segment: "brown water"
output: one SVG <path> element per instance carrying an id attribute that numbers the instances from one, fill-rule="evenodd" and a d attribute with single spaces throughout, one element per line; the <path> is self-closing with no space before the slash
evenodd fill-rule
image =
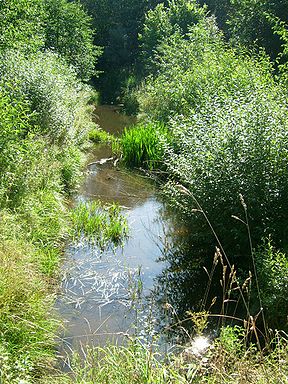
<path id="1" fill-rule="evenodd" d="M 165 234 L 168 224 L 163 222 L 161 216 L 162 204 L 157 197 L 155 187 L 147 177 L 121 168 L 115 167 L 111 161 L 102 165 L 94 164 L 96 160 L 110 157 L 111 153 L 109 146 L 99 145 L 91 152 L 84 182 L 75 201 L 91 201 L 99 199 L 106 203 L 116 202 L 123 207 L 123 211 L 127 218 L 129 229 L 129 237 L 123 246 L 103 252 L 92 246 L 84 240 L 76 244 L 70 244 L 66 250 L 66 261 L 63 267 L 64 276 L 62 284 L 62 293 L 58 299 L 57 306 L 66 326 L 66 330 L 63 336 L 62 354 L 85 345 L 102 345 L 111 339 L 115 342 L 121 342 L 124 334 L 136 332 L 151 336 L 153 320 L 148 320 L 153 310 L 154 303 L 146 299 L 154 288 L 155 278 L 160 275 L 165 267 L 165 263 L 160 261 L 164 246 L 167 242 Z M 119 114 L 114 107 L 102 106 L 96 111 L 100 126 L 111 133 L 120 132 L 124 127 L 134 123 L 134 119 Z"/>
<path id="2" fill-rule="evenodd" d="M 128 127 L 136 123 L 136 118 L 134 117 L 128 116 L 120 113 L 120 108 L 117 106 L 107 105 L 103 105 L 105 106 L 100 106 L 96 108 L 94 115 L 94 121 L 104 130 L 109 133 L 113 134 L 117 136 L 123 131 L 125 127 Z"/>

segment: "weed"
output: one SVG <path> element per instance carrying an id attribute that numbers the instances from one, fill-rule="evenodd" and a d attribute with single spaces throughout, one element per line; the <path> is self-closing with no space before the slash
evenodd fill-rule
<path id="1" fill-rule="evenodd" d="M 81 203 L 75 207 L 71 214 L 74 231 L 74 237 L 78 239 L 82 236 L 86 237 L 91 242 L 103 248 L 110 244 L 119 245 L 128 234 L 128 228 L 126 219 L 122 213 L 120 208 L 117 204 L 105 205 L 99 201 L 92 201 L 94 202 Z"/>
<path id="2" fill-rule="evenodd" d="M 98 129 L 94 129 L 89 132 L 88 136 L 89 140 L 93 142 L 94 143 L 112 143 L 116 140 L 114 136 L 106 132 L 99 128 Z"/>
<path id="3" fill-rule="evenodd" d="M 132 128 L 125 130 L 121 138 L 120 145 L 125 165 L 132 167 L 142 167 L 149 170 L 158 169 L 162 169 L 163 161 L 164 150 L 161 144 L 161 138 L 166 137 L 168 133 L 165 127 L 161 124 L 149 124 L 143 125 L 139 124 Z"/>

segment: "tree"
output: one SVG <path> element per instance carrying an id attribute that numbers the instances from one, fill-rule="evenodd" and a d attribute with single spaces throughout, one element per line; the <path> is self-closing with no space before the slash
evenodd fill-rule
<path id="1" fill-rule="evenodd" d="M 45 48 L 53 49 L 62 55 L 66 59 L 68 63 L 72 64 L 80 77 L 85 80 L 88 80 L 94 72 L 95 59 L 100 55 L 101 50 L 93 44 L 93 31 L 91 27 L 91 19 L 87 14 L 79 3 L 69 2 L 66 0 L 44 0 L 45 16 Z"/>
<path id="2" fill-rule="evenodd" d="M 0 0 L 0 50 L 9 49 L 19 49 L 30 52 L 39 49 L 44 44 L 44 12 L 42 0 Z"/>
<path id="3" fill-rule="evenodd" d="M 93 19 L 93 26 L 95 30 L 95 37 L 94 42 L 104 47 L 103 56 L 99 59 L 98 69 L 104 72 L 98 84 L 102 89 L 102 97 L 108 101 L 112 101 L 120 92 L 121 87 L 125 81 L 137 61 L 140 51 L 138 39 L 138 34 L 140 33 L 146 11 L 158 4 L 160 0 L 80 0 Z"/>
<path id="4" fill-rule="evenodd" d="M 199 21 L 204 19 L 207 13 L 207 7 L 202 7 L 194 0 L 169 0 L 167 6 L 161 3 L 155 7 L 155 9 L 148 11 L 146 15 L 142 32 L 140 38 L 143 58 L 145 65 L 148 65 L 150 71 L 151 69 L 151 65 L 153 61 L 154 54 L 161 45 L 165 41 L 176 32 L 184 36 L 189 32 L 189 27 L 198 23 Z"/>

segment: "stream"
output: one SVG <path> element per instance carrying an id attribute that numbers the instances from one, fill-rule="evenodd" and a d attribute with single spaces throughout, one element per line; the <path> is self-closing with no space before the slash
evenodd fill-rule
<path id="1" fill-rule="evenodd" d="M 156 330 L 154 325 L 156 321 L 154 313 L 156 305 L 151 292 L 155 289 L 156 279 L 163 271 L 167 265 L 162 256 L 168 241 L 166 233 L 171 223 L 167 220 L 163 220 L 161 213 L 163 209 L 163 204 L 157 196 L 155 187 L 150 179 L 136 172 L 114 166 L 112 161 L 101 165 L 94 163 L 98 160 L 110 157 L 111 149 L 108 145 L 98 144 L 93 150 L 90 155 L 83 184 L 75 198 L 75 202 L 99 200 L 105 203 L 118 203 L 122 208 L 127 218 L 129 230 L 129 236 L 123 246 L 103 251 L 83 240 L 76 244 L 69 244 L 65 253 L 65 262 L 62 268 L 64 276 L 61 287 L 61 293 L 57 301 L 56 307 L 65 324 L 65 331 L 62 336 L 62 344 L 59 350 L 63 360 L 69 355 L 69 351 L 78 350 L 88 345 L 104 346 L 107 342 L 120 343 L 125 335 L 135 334 L 150 338 Z M 116 135 L 122 131 L 124 127 L 134 123 L 134 119 L 120 114 L 115 107 L 109 106 L 97 107 L 96 117 L 101 128 Z"/>

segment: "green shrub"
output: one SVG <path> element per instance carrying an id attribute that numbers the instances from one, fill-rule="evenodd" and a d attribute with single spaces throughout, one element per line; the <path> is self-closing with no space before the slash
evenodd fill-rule
<path id="1" fill-rule="evenodd" d="M 287 329 L 288 297 L 287 298 L 288 280 L 288 260 L 285 254 L 275 249 L 269 240 L 267 240 L 256 250 L 255 255 L 257 271 L 260 289 L 261 298 L 266 319 L 269 325 L 279 328 L 279 327 Z"/>
<path id="2" fill-rule="evenodd" d="M 73 66 L 78 76 L 83 80 L 89 80 L 91 76 L 96 74 L 95 67 L 96 58 L 100 56 L 102 52 L 100 48 L 93 44 L 93 31 L 91 27 L 92 21 L 79 2 L 72 2 L 65 0 L 43 0 L 43 6 L 45 14 L 44 24 L 45 26 L 45 48 L 54 50 L 64 58 L 69 64 Z"/>
<path id="3" fill-rule="evenodd" d="M 264 233 L 271 233 L 279 245 L 283 246 L 286 232 L 288 174 L 286 164 L 288 145 L 286 136 L 287 126 L 286 120 L 288 104 L 284 89 L 276 83 L 272 76 L 270 63 L 264 55 L 258 58 L 238 53 L 225 45 L 213 24 L 201 21 L 192 27 L 188 36 L 173 35 L 167 43 L 162 45 L 158 76 L 147 80 L 144 88 L 139 95 L 140 109 L 148 121 L 165 121 L 174 146 L 166 145 L 165 162 L 172 181 L 165 186 L 169 196 L 186 216 L 199 223 L 198 229 L 203 227 L 203 215 L 191 213 L 191 209 L 196 208 L 194 198 L 198 200 L 210 219 L 216 231 L 225 245 L 229 246 L 228 254 L 249 254 L 246 227 L 230 217 L 233 215 L 243 217 L 243 210 L 239 198 L 239 193 L 243 195 L 248 208 L 251 230 L 256 245 L 261 239 Z M 179 182 L 187 186 L 193 198 L 180 193 L 177 186 Z"/>
<path id="4" fill-rule="evenodd" d="M 9 0 L 9 1 L 0 1 L 0 50 L 3 51 L 7 49 L 13 49 L 22 50 L 26 52 L 36 51 L 43 46 L 45 38 L 44 35 L 44 27 L 43 23 L 44 15 L 43 4 L 42 0 Z"/>
<path id="5" fill-rule="evenodd" d="M 42 49 L 50 49 L 59 54 L 65 60 L 68 65 L 72 65 L 78 76 L 84 80 L 88 80 L 96 73 L 94 69 L 96 59 L 101 55 L 101 49 L 93 44 L 93 31 L 91 27 L 91 20 L 80 4 L 76 2 L 70 2 L 66 0 L 11 0 L 1 2 L 0 7 L 0 50 L 2 53 L 12 49 L 26 53 L 36 52 Z"/>
<path id="6" fill-rule="evenodd" d="M 90 128 L 86 126 L 91 107 L 87 107 L 87 102 L 90 96 L 90 92 L 88 87 L 82 85 L 76 78 L 75 74 L 56 53 L 49 52 L 39 53 L 26 57 L 19 53 L 13 51 L 9 51 L 1 55 L 0 62 L 0 77 L 5 84 L 8 83 L 15 84 L 16 88 L 14 94 L 16 98 L 22 97 L 26 99 L 29 107 L 33 114 L 31 120 L 34 128 L 32 132 L 47 136 L 54 142 L 65 142 L 80 140 L 83 135 L 86 135 L 86 130 Z M 85 119 L 81 117 L 84 113 Z"/>
<path id="7" fill-rule="evenodd" d="M 122 89 L 122 94 L 121 98 L 123 102 L 123 108 L 126 114 L 131 115 L 137 115 L 139 107 L 137 97 L 138 81 L 135 75 L 132 74 L 126 79 L 125 84 Z"/>
<path id="8" fill-rule="evenodd" d="M 171 36 L 176 33 L 180 33 L 184 37 L 188 32 L 190 27 L 205 19 L 207 11 L 206 7 L 202 7 L 194 0 L 169 0 L 166 6 L 163 1 L 153 9 L 147 12 L 143 26 L 143 30 L 139 37 L 142 51 L 142 57 L 144 60 L 144 64 L 151 70 L 155 70 L 153 61 L 157 58 L 157 51 L 162 51 L 162 44 Z"/>
<path id="9" fill-rule="evenodd" d="M 104 131 L 100 128 L 96 128 L 92 130 L 91 130 L 88 135 L 89 140 L 96 144 L 99 143 L 112 143 L 116 140 L 114 136 L 105 131 Z"/>
<path id="10" fill-rule="evenodd" d="M 265 56 L 253 59 L 246 55 L 228 48 L 222 40 L 221 36 L 214 23 L 213 19 L 205 19 L 189 29 L 190 33 L 184 37 L 177 33 L 162 43 L 159 59 L 157 76 L 151 76 L 146 79 L 144 86 L 139 92 L 138 97 L 141 112 L 149 120 L 158 120 L 167 122 L 171 117 L 181 115 L 186 116 L 198 112 L 205 108 L 205 113 L 210 108 L 213 112 L 214 104 L 218 105 L 225 104 L 227 99 L 240 97 L 245 99 L 245 94 L 249 95 L 258 89 L 262 90 L 265 86 L 269 88 L 272 81 L 271 68 L 269 61 Z"/>

